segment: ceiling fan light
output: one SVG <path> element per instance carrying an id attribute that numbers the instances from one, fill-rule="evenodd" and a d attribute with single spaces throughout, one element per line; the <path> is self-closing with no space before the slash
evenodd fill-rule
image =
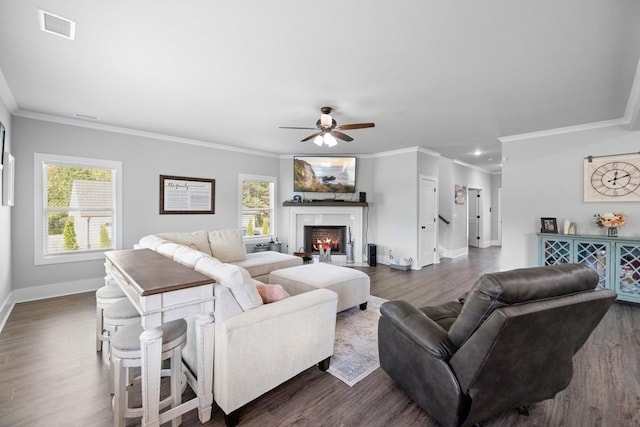
<path id="1" fill-rule="evenodd" d="M 331 115 L 327 114 L 321 114 L 320 121 L 320 123 L 321 127 L 325 127 L 330 128 L 332 125 L 332 119 Z"/>
<path id="2" fill-rule="evenodd" d="M 314 143 L 320 147 L 323 145 L 323 138 L 320 134 L 313 139 L 313 143 Z"/>
<path id="3" fill-rule="evenodd" d="M 337 144 L 337 140 L 331 134 L 327 133 L 324 137 L 324 142 L 327 146 L 332 147 L 336 146 Z"/>

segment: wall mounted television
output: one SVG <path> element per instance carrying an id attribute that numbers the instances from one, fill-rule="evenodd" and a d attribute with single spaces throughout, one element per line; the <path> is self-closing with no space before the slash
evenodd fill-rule
<path id="1" fill-rule="evenodd" d="M 335 193 L 355 193 L 356 185 L 356 157 L 301 156 L 294 156 L 294 192 Z"/>

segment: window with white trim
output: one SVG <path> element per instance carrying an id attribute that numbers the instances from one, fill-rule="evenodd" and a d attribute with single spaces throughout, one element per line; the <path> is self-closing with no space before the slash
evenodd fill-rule
<path id="1" fill-rule="evenodd" d="M 276 236 L 276 220 L 275 216 L 276 186 L 276 177 L 249 175 L 240 174 L 240 189 L 241 197 L 240 222 L 244 240 L 258 240 L 266 237 L 270 238 Z"/>
<path id="2" fill-rule="evenodd" d="M 121 162 L 104 160 L 34 153 L 34 204 L 35 208 L 34 221 L 34 261 L 35 265 L 101 259 L 105 251 L 121 248 Z"/>

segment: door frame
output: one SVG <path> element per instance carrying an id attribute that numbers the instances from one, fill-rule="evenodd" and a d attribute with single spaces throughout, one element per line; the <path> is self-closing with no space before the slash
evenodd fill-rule
<path id="1" fill-rule="evenodd" d="M 421 268 L 429 264 L 422 265 L 423 260 L 421 258 L 422 251 L 421 250 L 423 243 L 422 238 L 422 234 L 420 231 L 420 223 L 419 225 L 423 207 L 421 196 L 421 181 L 426 180 L 433 182 L 435 190 L 434 200 L 433 213 L 435 219 L 433 245 L 436 250 L 434 254 L 434 264 L 439 263 L 438 248 L 438 241 L 439 237 L 438 232 L 438 209 L 439 193 L 438 178 L 434 176 L 419 174 L 418 185 L 418 208 L 417 217 L 418 221 L 417 228 L 418 237 L 417 242 L 417 267 Z"/>

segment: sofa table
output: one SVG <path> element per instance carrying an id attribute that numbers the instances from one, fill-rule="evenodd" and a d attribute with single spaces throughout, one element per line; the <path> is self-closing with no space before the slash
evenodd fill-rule
<path id="1" fill-rule="evenodd" d="M 106 252 L 105 270 L 107 275 L 115 280 L 139 312 L 141 316 L 144 331 L 141 335 L 142 379 L 143 387 L 147 387 L 147 401 L 142 401 L 143 411 L 142 425 L 156 427 L 197 407 L 200 421 L 204 423 L 211 418 L 213 399 L 212 389 L 213 373 L 213 342 L 214 336 L 213 319 L 214 305 L 213 286 L 214 280 L 148 249 L 136 249 Z M 196 315 L 197 379 L 187 370 L 188 383 L 196 394 L 196 397 L 159 415 L 161 357 L 162 337 L 159 327 L 164 322 Z"/>

